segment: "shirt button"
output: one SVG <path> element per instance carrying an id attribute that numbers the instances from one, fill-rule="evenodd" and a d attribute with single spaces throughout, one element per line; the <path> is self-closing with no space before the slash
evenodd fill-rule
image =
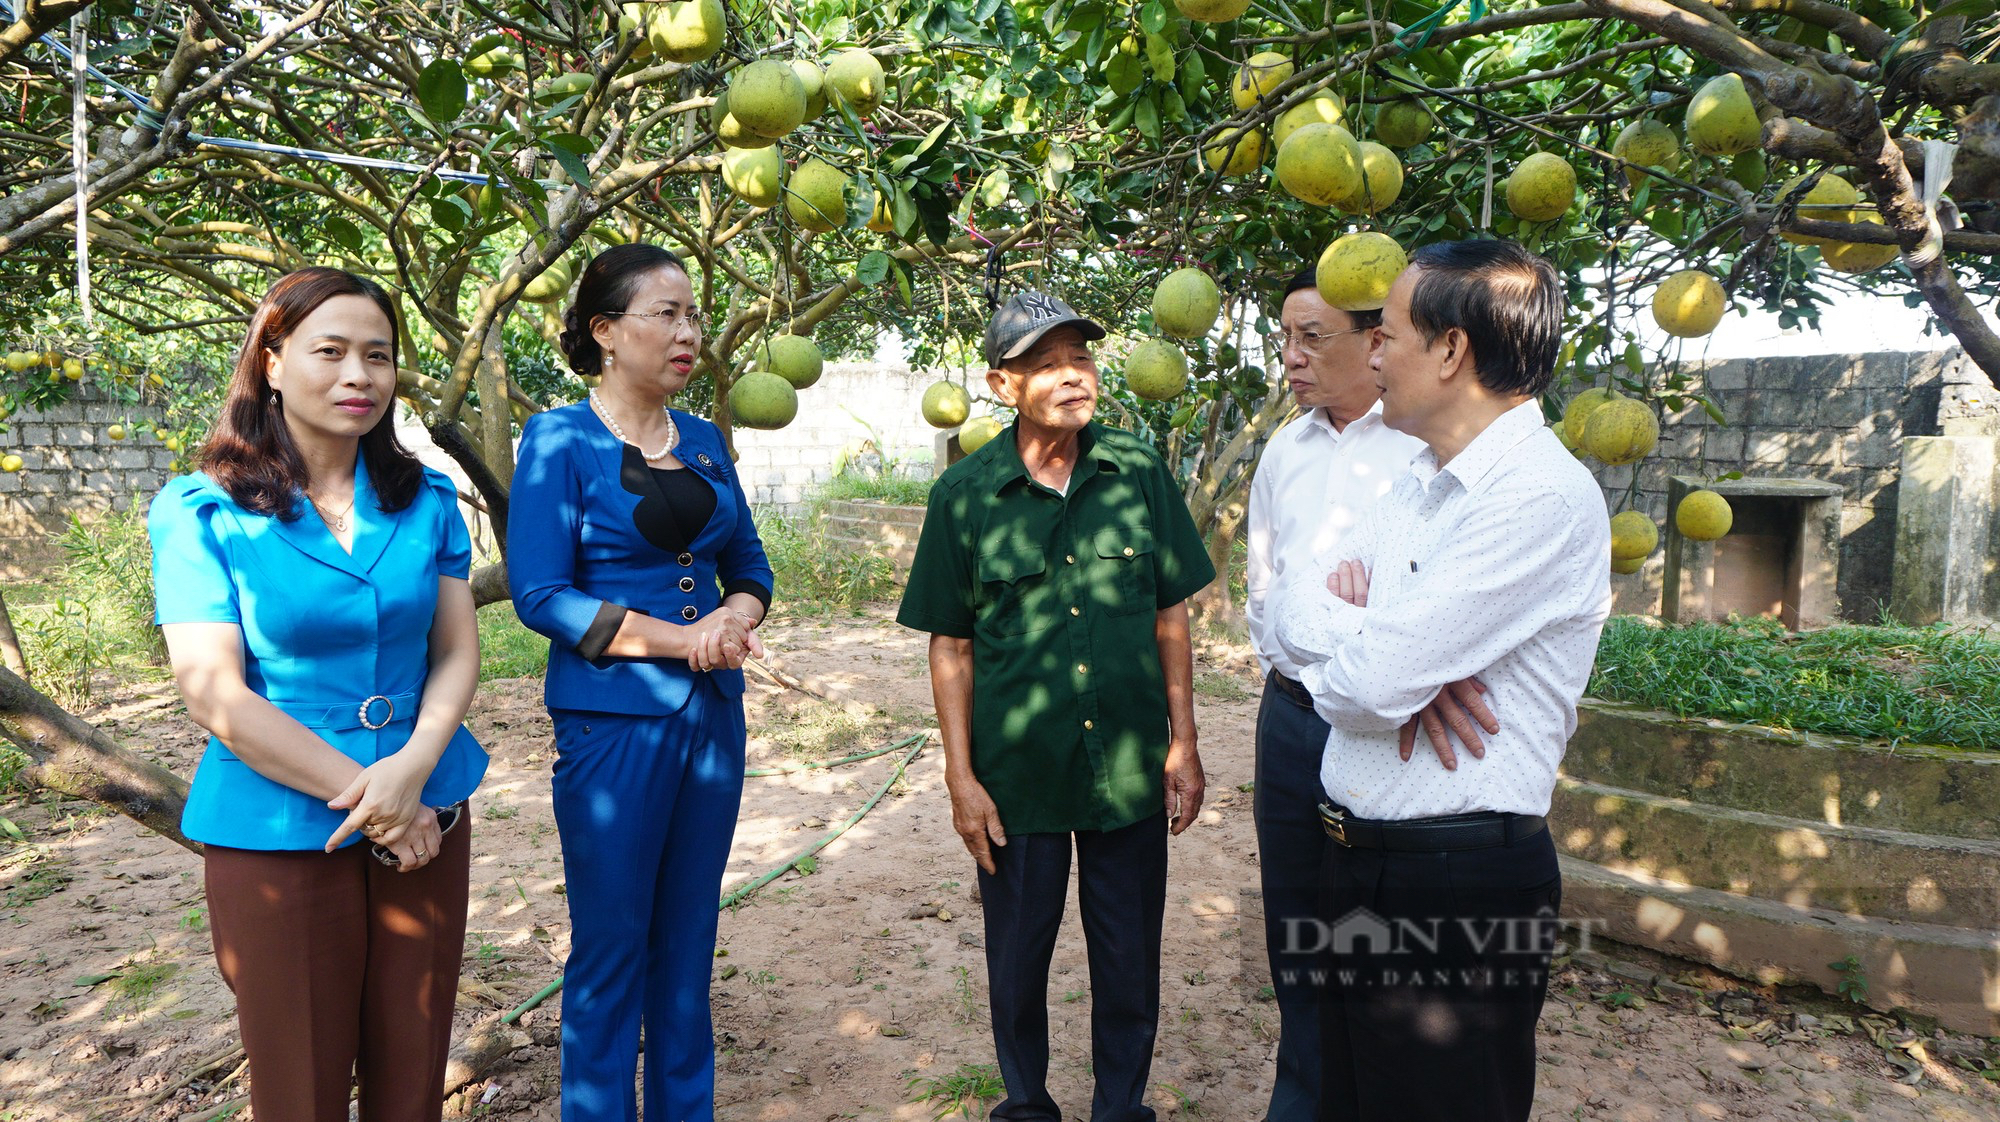
<path id="1" fill-rule="evenodd" d="M 1079 663 L 1076 668 L 1079 674 L 1087 674 L 1087 667 L 1085 664 Z"/>
<path id="2" fill-rule="evenodd" d="M 1080 608 L 1076 606 L 1072 606 L 1069 613 L 1073 616 L 1081 616 Z"/>
<path id="3" fill-rule="evenodd" d="M 679 587 L 682 592 L 692 592 L 695 588 L 695 580 L 691 577 L 683 577 L 679 582 Z"/>
<path id="4" fill-rule="evenodd" d="M 1075 556 L 1072 554 L 1066 556 L 1066 563 L 1071 564 L 1075 564 Z"/>
<path id="5" fill-rule="evenodd" d="M 693 558 L 691 553 L 683 552 L 677 556 L 677 563 L 684 567 L 691 567 L 693 563 Z"/>
<path id="6" fill-rule="evenodd" d="M 1094 722 L 1088 719 L 1083 722 L 1083 726 L 1086 731 L 1093 730 L 1094 728 Z"/>
<path id="7" fill-rule="evenodd" d="M 1131 547 L 1125 547 L 1123 550 L 1123 556 L 1130 557 L 1134 555 L 1134 549 Z"/>
<path id="8" fill-rule="evenodd" d="M 684 619 L 691 621 L 695 620 L 698 615 L 697 609 L 692 605 L 684 606 L 681 613 Z"/>

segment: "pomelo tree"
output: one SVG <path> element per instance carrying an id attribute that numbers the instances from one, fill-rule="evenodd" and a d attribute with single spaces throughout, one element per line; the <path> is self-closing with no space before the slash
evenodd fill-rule
<path id="1" fill-rule="evenodd" d="M 1698 339 L 1714 295 L 1809 325 L 1831 293 L 1856 289 L 1920 305 L 1998 382 L 2000 347 L 1990 308 L 2000 285 L 2000 27 L 1989 1 L 1589 0 L 1554 4 L 1183 0 L 818 0 L 786 6 L 562 0 L 273 0 L 253 7 L 101 0 L 89 5 L 29 2 L 0 34 L 0 156 L 0 273 L 15 299 L 0 308 L 0 337 L 31 331 L 24 309 L 73 286 L 81 186 L 96 315 L 142 341 L 189 338 L 225 347 L 272 275 L 310 261 L 375 274 L 404 297 L 402 392 L 504 526 L 515 426 L 530 412 L 580 395 L 548 344 L 573 275 L 595 247 L 641 237 L 681 251 L 698 274 L 711 327 L 688 403 L 731 425 L 731 390 L 778 337 L 811 337 L 824 357 L 862 352 L 892 327 L 924 363 L 959 369 L 977 393 L 976 342 L 990 302 L 1018 283 L 1048 286 L 1112 328 L 1106 417 L 1154 438 L 1187 480 L 1187 498 L 1219 561 L 1234 548 L 1257 446 L 1290 412 L 1270 345 L 1278 284 L 1347 234 L 1363 249 L 1490 233 L 1518 238 L 1554 259 L 1569 279 L 1572 340 L 1551 412 L 1578 387 L 1603 385 L 1672 413 L 1702 399 L 1667 350 L 1641 354 L 1638 332 L 1658 281 L 1692 268 L 1712 281 L 1677 281 L 1662 325 Z M 44 710 L 18 679 L 0 678 L 0 724 L 63 775 L 120 779 L 72 786 L 164 826 L 168 781 L 139 782 L 116 747 Z M 1159 282 L 1185 268 L 1207 275 L 1198 299 L 1154 300 Z M 71 145 L 78 88 L 90 157 L 79 185 Z M 1365 298 L 1385 280 L 1353 267 L 1329 277 Z M 81 80 L 61 51 L 81 30 L 91 68 Z M 192 394 L 223 376 L 214 362 L 171 387 Z M 1143 344 L 1139 385 L 1127 388 L 1123 358 Z M 479 575 L 484 598 L 505 594 L 497 568 Z"/>

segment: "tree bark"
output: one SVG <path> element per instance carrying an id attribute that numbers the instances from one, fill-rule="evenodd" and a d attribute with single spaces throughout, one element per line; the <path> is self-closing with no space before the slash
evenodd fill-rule
<path id="1" fill-rule="evenodd" d="M 201 847 L 181 833 L 180 822 L 188 791 L 188 783 L 166 768 L 140 757 L 46 697 L 13 672 L 0 669 L 0 732 L 32 761 L 21 773 L 28 781 L 63 794 L 94 801 L 127 815 L 142 825 L 199 854 Z"/>
<path id="2" fill-rule="evenodd" d="M 0 64 L 6 63 L 28 45 L 44 35 L 68 22 L 74 13 L 88 7 L 91 0 L 26 0 L 18 20 L 0 29 Z"/>
<path id="3" fill-rule="evenodd" d="M 29 670 L 4 598 L 4 594 L 0 592 L 0 656 L 4 656 L 4 664 L 6 669 L 25 681 L 29 678 Z"/>

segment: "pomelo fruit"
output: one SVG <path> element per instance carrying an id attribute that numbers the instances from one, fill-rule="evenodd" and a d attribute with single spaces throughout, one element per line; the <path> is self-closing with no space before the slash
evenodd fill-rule
<path id="1" fill-rule="evenodd" d="M 1143 340 L 1127 357 L 1124 374 L 1128 385 L 1134 394 L 1146 400 L 1159 401 L 1170 400 L 1185 391 L 1188 383 L 1187 360 L 1181 349 L 1161 338 Z"/>
<path id="2" fill-rule="evenodd" d="M 1423 142 L 1430 134 L 1434 126 L 1434 119 L 1428 109 L 1417 99 L 1405 98 L 1387 102 L 1378 107 L 1375 120 L 1373 138 L 1393 148 L 1407 148 Z"/>
<path id="3" fill-rule="evenodd" d="M 678 0 L 657 5 L 649 16 L 646 28 L 646 37 L 653 51 L 668 61 L 683 63 L 699 62 L 712 57 L 720 51 L 726 35 L 726 15 L 722 0 Z"/>
<path id="4" fill-rule="evenodd" d="M 550 78 L 538 85 L 534 91 L 534 100 L 544 103 L 558 103 L 573 97 L 588 93 L 595 85 L 595 75 L 587 72 L 569 72 Z"/>
<path id="5" fill-rule="evenodd" d="M 1900 255 L 1899 245 L 1856 242 L 1826 242 L 1821 245 L 1821 255 L 1828 267 L 1838 272 L 1854 274 L 1872 271 L 1895 261 Z M 1884 225 L 1877 213 L 1872 207 L 1859 207 L 1850 212 L 1848 221 L 1879 226 Z"/>
<path id="6" fill-rule="evenodd" d="M 128 434 L 126 428 L 121 424 L 114 423 L 108 426 L 106 430 L 106 434 L 109 439 L 116 441 L 121 441 L 125 439 Z"/>
<path id="7" fill-rule="evenodd" d="M 854 48 L 840 52 L 825 67 L 825 85 L 840 102 L 850 107 L 858 116 L 866 116 L 881 104 L 886 92 L 886 75 L 880 62 L 866 50 Z"/>
<path id="8" fill-rule="evenodd" d="M 763 208 L 776 205 L 783 195 L 783 158 L 775 146 L 754 149 L 725 148 L 722 154 L 722 174 L 725 186 L 751 206 Z"/>
<path id="9" fill-rule="evenodd" d="M 1606 402 L 1590 413 L 1585 425 L 1581 445 L 1590 454 L 1606 464 L 1615 466 L 1633 463 L 1651 453 L 1657 445 L 1659 430 L 1658 421 L 1650 407 L 1644 401 L 1620 396 Z"/>
<path id="10" fill-rule="evenodd" d="M 809 121 L 817 118 L 825 109 L 827 102 L 824 71 L 815 63 L 801 59 L 795 59 L 788 63 L 800 80 L 807 93 L 807 102 L 805 120 Z"/>
<path id="11" fill-rule="evenodd" d="M 1525 158 L 1510 175 L 1506 183 L 1506 205 L 1516 216 L 1526 221 L 1545 222 L 1560 218 L 1574 203 L 1577 181 L 1574 170 L 1567 160 L 1551 152 L 1536 152 Z"/>
<path id="12" fill-rule="evenodd" d="M 17 473 L 21 471 L 24 465 L 23 459 L 20 455 L 10 453 L 0 457 L 0 472 L 11 473 Z"/>
<path id="13" fill-rule="evenodd" d="M 10 371 L 17 373 L 24 371 L 37 363 L 39 356 L 25 352 L 16 351 L 7 353 L 5 357 L 5 364 Z"/>
<path id="14" fill-rule="evenodd" d="M 1698 152 L 1710 155 L 1732 156 L 1758 147 L 1761 142 L 1762 127 L 1753 102 L 1741 77 L 1733 72 L 1712 79 L 1702 85 L 1689 102 L 1685 115 L 1684 127 L 1688 145 Z"/>
<path id="15" fill-rule="evenodd" d="M 1390 286 L 1407 265 L 1407 256 L 1396 241 L 1388 235 L 1377 231 L 1362 231 L 1348 234 L 1331 243 L 1318 259 L 1316 277 L 1318 294 L 1331 306 L 1346 311 L 1372 310 L 1383 307 Z"/>
<path id="16" fill-rule="evenodd" d="M 1295 66 L 1288 57 L 1277 52 L 1265 51 L 1252 55 L 1238 70 L 1231 84 L 1232 103 L 1239 109 L 1248 109 L 1293 75 Z"/>
<path id="17" fill-rule="evenodd" d="M 882 189 L 878 185 L 869 217 L 865 225 L 871 231 L 884 234 L 895 234 L 895 225 L 893 210 L 893 202 L 890 192 Z"/>
<path id="18" fill-rule="evenodd" d="M 1623 575 L 1631 575 L 1639 572 L 1646 562 L 1646 556 L 1627 559 L 1613 559 L 1610 564 L 1610 568 L 1613 573 Z"/>
<path id="19" fill-rule="evenodd" d="M 806 93 L 803 83 L 787 63 L 774 59 L 761 59 L 734 71 L 729 86 L 728 112 L 752 132 L 765 137 L 780 138 L 791 132 L 805 119 Z"/>
<path id="20" fill-rule="evenodd" d="M 1285 141 L 1299 128 L 1308 124 L 1321 123 L 1346 127 L 1345 105 L 1338 95 L 1330 91 L 1321 90 L 1309 99 L 1286 110 L 1275 119 L 1271 132 L 1271 141 L 1275 149 L 1282 152 Z"/>
<path id="21" fill-rule="evenodd" d="M 1738 153 L 1732 160 L 1726 176 L 1754 193 L 1761 190 L 1768 180 L 1768 163 L 1764 152 L 1760 148 Z"/>
<path id="22" fill-rule="evenodd" d="M 1560 426 L 1564 443 L 1573 450 L 1581 447 L 1584 430 L 1589 414 L 1616 395 L 1611 389 L 1600 387 L 1590 387 L 1580 392 L 1570 399 L 1565 408 Z"/>
<path id="23" fill-rule="evenodd" d="M 787 210 L 793 220 L 806 229 L 815 232 L 827 232 L 844 225 L 847 218 L 845 195 L 847 176 L 815 156 L 799 166 L 792 174 L 785 198 Z"/>
<path id="24" fill-rule="evenodd" d="M 798 404 L 797 390 L 784 378 L 771 372 L 753 371 L 740 376 L 731 387 L 728 396 L 731 411 L 736 421 L 746 427 L 764 430 L 779 429 L 790 423 L 797 414 Z"/>
<path id="25" fill-rule="evenodd" d="M 519 69 L 521 65 L 521 56 L 510 47 L 495 46 L 467 57 L 463 70 L 468 76 L 484 79 L 496 79 Z"/>
<path id="26" fill-rule="evenodd" d="M 924 421 L 934 427 L 947 430 L 965 424 L 970 411 L 971 399 L 966 390 L 956 383 L 941 380 L 928 387 L 923 395 L 921 408 Z"/>
<path id="27" fill-rule="evenodd" d="M 1797 201 L 1794 214 L 1798 217 L 1833 222 L 1846 222 L 1852 219 L 1852 210 L 1860 201 L 1859 191 L 1845 178 L 1830 172 L 1822 174 L 1817 183 Z M 1829 240 L 1781 231 L 1779 236 L 1795 244 L 1825 246 Z M 1803 175 L 1787 181 L 1780 189 L 1778 195 L 1780 202 L 1790 197 L 1805 179 Z"/>
<path id="28" fill-rule="evenodd" d="M 1695 269 L 1677 271 L 1661 282 L 1652 299 L 1652 310 L 1657 323 L 1665 332 L 1678 337 L 1691 338 L 1709 335 L 1719 323 L 1727 306 L 1727 297 L 1720 283 L 1705 271 Z"/>
<path id="29" fill-rule="evenodd" d="M 1627 510 L 1610 518 L 1611 542 L 1611 557 L 1615 560 L 1642 559 L 1651 553 L 1658 543 L 1659 527 L 1641 511 Z"/>
<path id="30" fill-rule="evenodd" d="M 718 140 L 727 147 L 753 149 L 771 147 L 777 139 L 763 136 L 752 131 L 730 112 L 728 106 L 728 91 L 726 87 L 715 93 L 716 100 L 709 110 L 709 119 L 717 134 Z"/>
<path id="31" fill-rule="evenodd" d="M 769 337 L 757 353 L 757 368 L 781 376 L 796 389 L 809 388 L 819 379 L 823 371 L 824 361 L 820 348 L 810 339 L 792 333 Z"/>
<path id="32" fill-rule="evenodd" d="M 1627 125 L 1616 137 L 1612 146 L 1612 155 L 1629 163 L 1623 169 L 1629 184 L 1635 190 L 1649 180 L 1646 167 L 1656 167 L 1670 174 L 1677 173 L 1681 163 L 1680 146 L 1670 129 L 1651 118 L 1642 118 Z"/>
<path id="33" fill-rule="evenodd" d="M 1225 176 L 1243 176 L 1255 173 L 1262 165 L 1265 152 L 1265 139 L 1262 133 L 1253 128 L 1247 127 L 1223 133 L 1203 153 L 1204 160 L 1210 170 Z"/>
<path id="34" fill-rule="evenodd" d="M 1157 287 L 1152 300 L 1152 310 L 1156 327 L 1164 334 L 1177 338 L 1190 339 L 1206 335 L 1214 326 L 1221 308 L 1221 295 L 1214 279 L 1199 268 L 1185 267 L 1176 270 L 1163 279 Z"/>
<path id="35" fill-rule="evenodd" d="M 1238 18 L 1248 9 L 1250 0 L 1174 0 L 1175 6 L 1184 17 L 1197 22 L 1218 23 Z"/>
<path id="36" fill-rule="evenodd" d="M 575 279 L 572 267 L 566 259 L 559 259 L 527 283 L 521 294 L 521 298 L 531 302 L 545 304 L 558 302 L 566 295 Z"/>
<path id="37" fill-rule="evenodd" d="M 1373 141 L 1363 141 L 1359 143 L 1365 189 L 1334 203 L 1341 210 L 1354 214 L 1374 214 L 1392 205 L 1399 196 L 1404 182 L 1404 174 L 1400 161 L 1390 149 Z"/>
<path id="38" fill-rule="evenodd" d="M 1002 432 L 1004 428 L 997 419 L 988 414 L 968 420 L 958 431 L 958 440 L 962 451 L 969 455 L 979 450 Z"/>
<path id="39" fill-rule="evenodd" d="M 1321 206 L 1330 206 L 1359 192 L 1361 187 L 1362 159 L 1359 145 L 1345 128 L 1335 124 L 1315 123 L 1298 127 L 1279 149 L 1276 162 L 1276 176 L 1286 190 L 1301 200 Z"/>
<path id="40" fill-rule="evenodd" d="M 1725 536 L 1729 531 L 1733 522 L 1733 511 L 1724 496 L 1710 490 L 1703 489 L 1691 492 L 1683 497 L 1675 512 L 1676 527 L 1684 538 L 1696 541 L 1713 541 Z"/>

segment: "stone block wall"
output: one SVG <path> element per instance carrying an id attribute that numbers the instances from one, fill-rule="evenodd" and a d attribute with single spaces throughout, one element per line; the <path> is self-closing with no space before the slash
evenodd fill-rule
<path id="1" fill-rule="evenodd" d="M 1938 352 L 1756 358 L 1719 361 L 1700 369 L 1694 385 L 1719 405 L 1728 423 L 1717 425 L 1698 404 L 1666 418 L 1658 451 L 1636 466 L 1609 467 L 1590 461 L 1616 511 L 1637 478 L 1637 507 L 1658 521 L 1667 517 L 1667 480 L 1675 474 L 1710 480 L 1734 471 L 1746 476 L 1801 477 L 1836 483 L 1844 489 L 1838 591 L 1842 619 L 1873 623 L 1891 597 L 1899 469 L 1903 437 L 1937 435 L 1948 424 L 1955 428 L 2000 423 L 1991 386 L 1957 349 Z M 1616 611 L 1652 615 L 1660 610 L 1664 559 L 1657 551 L 1637 575 L 1613 578 Z"/>
<path id="2" fill-rule="evenodd" d="M 831 479 L 843 460 L 869 456 L 864 446 L 874 441 L 876 461 L 914 478 L 929 478 L 937 431 L 922 420 L 919 407 L 924 389 L 941 376 L 938 372 L 882 363 L 828 363 L 819 382 L 799 394 L 799 414 L 791 424 L 777 431 L 736 430 L 737 468 L 754 504 L 797 509 L 813 488 Z"/>
<path id="3" fill-rule="evenodd" d="M 19 454 L 25 463 L 20 472 L 0 474 L 0 581 L 36 577 L 62 559 L 48 544 L 48 537 L 65 529 L 72 514 L 85 521 L 110 510 L 122 510 L 148 502 L 172 475 L 174 455 L 149 431 L 130 432 L 123 440 L 112 441 L 107 432 L 111 424 L 162 419 L 163 411 L 155 406 L 127 406 L 86 383 L 69 401 L 43 412 L 22 409 L 7 420 L 7 431 L 0 433 L 0 455 Z"/>

